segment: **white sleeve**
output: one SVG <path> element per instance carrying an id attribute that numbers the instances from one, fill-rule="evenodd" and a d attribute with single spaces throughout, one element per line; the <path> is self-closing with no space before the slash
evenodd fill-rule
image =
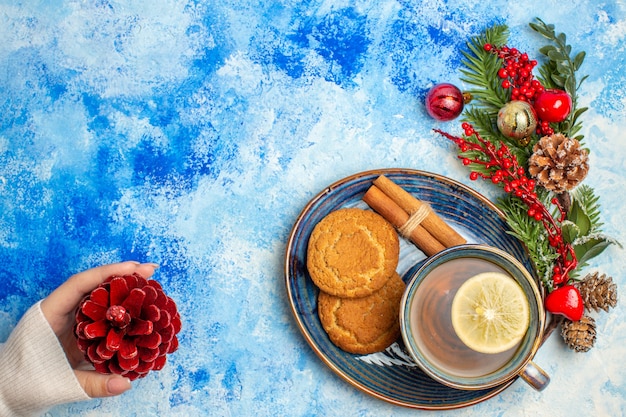
<path id="1" fill-rule="evenodd" d="M 78 382 L 58 339 L 45 318 L 38 302 L 27 311 L 9 337 L 5 344 L 0 346 L 0 416 L 12 417 L 38 416 L 54 405 L 90 399 Z"/>

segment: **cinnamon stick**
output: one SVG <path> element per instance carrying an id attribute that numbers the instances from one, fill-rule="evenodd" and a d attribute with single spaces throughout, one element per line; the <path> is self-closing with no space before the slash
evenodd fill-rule
<path id="1" fill-rule="evenodd" d="M 377 212 L 395 227 L 400 228 L 405 225 L 409 218 L 409 214 L 399 206 L 389 197 L 373 184 L 368 190 L 362 198 L 371 208 Z M 412 231 L 408 238 L 421 250 L 429 257 L 445 249 L 445 247 L 422 226 L 418 224 Z"/>
<path id="2" fill-rule="evenodd" d="M 416 212 L 425 203 L 419 200 L 405 190 L 400 186 L 383 175 L 381 175 L 373 182 L 377 187 L 400 207 L 410 215 Z M 445 247 L 450 247 L 466 243 L 466 240 L 452 228 L 432 210 L 429 215 L 423 219 L 421 225 Z"/>

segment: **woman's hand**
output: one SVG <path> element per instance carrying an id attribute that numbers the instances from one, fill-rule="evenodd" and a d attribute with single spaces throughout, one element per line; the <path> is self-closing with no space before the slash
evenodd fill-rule
<path id="1" fill-rule="evenodd" d="M 88 396 L 93 398 L 119 395 L 132 387 L 129 379 L 115 374 L 107 375 L 98 373 L 94 370 L 86 370 L 80 369 L 85 363 L 83 353 L 78 349 L 76 339 L 73 333 L 73 327 L 75 319 L 75 311 L 80 301 L 95 288 L 109 277 L 113 275 L 125 275 L 137 273 L 147 279 L 152 276 L 158 265 L 150 263 L 141 264 L 137 262 L 130 261 L 121 263 L 106 265 L 88 270 L 74 275 L 61 285 L 41 302 L 41 310 L 61 343 L 71 365 L 80 384 Z"/>

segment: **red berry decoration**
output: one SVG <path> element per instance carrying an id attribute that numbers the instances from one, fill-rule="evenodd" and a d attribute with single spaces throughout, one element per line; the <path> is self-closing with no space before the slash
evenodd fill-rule
<path id="1" fill-rule="evenodd" d="M 584 303 L 578 289 L 573 284 L 568 284 L 554 290 L 548 294 L 545 300 L 545 306 L 547 311 L 554 314 L 560 314 L 572 321 L 577 321 L 582 318 L 584 311 Z"/>
<path id="2" fill-rule="evenodd" d="M 429 90 L 426 96 L 425 103 L 426 109 L 429 115 L 435 119 L 441 121 L 449 121 L 454 119 L 460 115 L 469 96 L 465 96 L 456 86 L 448 83 L 442 83 L 435 86 Z"/>
<path id="3" fill-rule="evenodd" d="M 556 123 L 564 121 L 570 113 L 572 108 L 572 100 L 569 94 L 563 90 L 553 89 L 546 89 L 536 96 L 533 106 L 539 119 L 546 122 L 554 122 Z"/>
<path id="4" fill-rule="evenodd" d="M 123 375 L 132 380 L 146 376 L 151 371 L 161 370 L 166 362 L 166 355 L 175 352 L 178 347 L 177 335 L 182 328 L 181 319 L 174 301 L 164 293 L 160 284 L 154 280 L 147 280 L 137 274 L 110 277 L 82 300 L 76 312 L 75 332 L 79 349 L 85 354 L 85 358 L 94 365 L 96 371 L 106 374 L 113 373 Z"/>
<path id="5" fill-rule="evenodd" d="M 501 86 L 505 89 L 511 89 L 511 100 L 520 101 L 532 101 L 544 88 L 539 81 L 535 79 L 532 72 L 539 62 L 529 59 L 528 53 L 522 52 L 515 48 L 510 48 L 506 46 L 499 47 L 489 44 L 484 44 L 485 51 L 492 53 L 502 60 L 502 67 L 498 70 L 497 75 L 501 80 Z"/>

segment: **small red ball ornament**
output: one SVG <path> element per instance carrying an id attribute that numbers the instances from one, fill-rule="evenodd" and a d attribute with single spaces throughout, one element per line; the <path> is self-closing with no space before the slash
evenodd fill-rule
<path id="1" fill-rule="evenodd" d="M 425 102 L 425 106 L 428 114 L 435 119 L 441 121 L 449 121 L 454 119 L 460 115 L 463 110 L 464 106 L 469 100 L 469 95 L 465 95 L 454 85 L 447 83 L 442 83 L 436 85 L 429 90 L 426 96 Z"/>
<path id="2" fill-rule="evenodd" d="M 84 353 L 85 359 L 93 364 L 97 372 L 108 374 L 113 373 L 123 375 L 132 380 L 146 376 L 149 372 L 162 369 L 166 362 L 166 355 L 175 352 L 178 347 L 177 335 L 181 329 L 181 319 L 174 301 L 165 294 L 160 284 L 154 280 L 147 280 L 137 274 L 110 277 L 82 300 L 76 312 L 76 323 L 74 329 L 79 349 Z"/>
<path id="3" fill-rule="evenodd" d="M 533 106 L 538 118 L 543 121 L 558 123 L 565 120 L 571 112 L 572 104 L 571 96 L 566 91 L 555 89 L 547 89 L 536 96 Z"/>

